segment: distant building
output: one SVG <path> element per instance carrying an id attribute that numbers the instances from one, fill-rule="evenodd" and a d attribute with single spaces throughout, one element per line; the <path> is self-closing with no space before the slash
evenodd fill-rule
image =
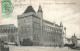
<path id="1" fill-rule="evenodd" d="M 64 42 L 63 43 L 64 39 L 63 41 L 63 35 L 65 34 L 63 30 L 64 28 L 62 23 L 61 21 L 60 25 L 58 25 L 54 22 L 50 22 L 46 20 L 43 19 L 43 12 L 41 6 L 39 6 L 39 8 L 37 12 L 35 12 L 35 11 L 31 5 L 29 6 L 28 6 L 26 10 L 25 10 L 23 14 L 19 15 L 18 14 L 17 20 L 18 18 L 18 25 L 19 29 L 18 27 L 19 31 L 18 34 L 19 32 L 19 40 L 22 41 L 24 40 L 22 39 L 30 39 L 33 43 L 34 46 L 42 46 L 40 45 L 45 46 L 62 46 Z"/>
<path id="2" fill-rule="evenodd" d="M 18 28 L 16 27 L 12 24 L 7 24 L 9 25 L 0 25 L 0 30 L 1 40 L 5 42 L 16 42 L 17 40 L 16 41 L 17 36 Z"/>
<path id="3" fill-rule="evenodd" d="M 71 37 L 72 41 L 72 44 L 73 42 L 76 46 L 78 42 L 77 40 L 77 38 L 74 33 L 74 36 Z"/>
<path id="4" fill-rule="evenodd" d="M 79 40 L 75 35 L 74 33 L 74 36 L 70 37 L 72 38 L 66 38 L 68 42 L 68 43 L 72 44 L 75 43 L 73 44 L 78 45 L 78 40 Z"/>

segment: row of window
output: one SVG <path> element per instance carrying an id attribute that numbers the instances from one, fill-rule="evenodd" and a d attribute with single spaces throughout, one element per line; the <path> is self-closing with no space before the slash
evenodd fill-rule
<path id="1" fill-rule="evenodd" d="M 17 29 L 13 28 L 6 28 L 4 29 L 0 29 L 0 33 L 12 33 L 17 32 Z"/>
<path id="2" fill-rule="evenodd" d="M 43 26 L 43 30 L 51 31 L 62 32 L 62 30 L 58 29 L 48 26 Z"/>
<path id="3" fill-rule="evenodd" d="M 47 26 L 43 26 L 44 31 L 45 30 L 52 31 L 55 30 L 51 27 Z"/>
<path id="4" fill-rule="evenodd" d="M 49 37 L 44 37 L 44 41 L 49 41 L 50 43 L 50 41 L 54 42 L 55 40 L 55 38 L 51 36 L 47 36 Z"/>

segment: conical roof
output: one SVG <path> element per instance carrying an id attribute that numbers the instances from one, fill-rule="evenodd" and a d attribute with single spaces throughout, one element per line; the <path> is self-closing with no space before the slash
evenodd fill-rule
<path id="1" fill-rule="evenodd" d="M 23 14 L 25 13 L 34 12 L 35 12 L 35 11 L 31 5 L 29 6 L 28 6 L 26 10 L 25 10 Z"/>
<path id="2" fill-rule="evenodd" d="M 43 12 L 40 4 L 39 7 L 38 12 Z"/>

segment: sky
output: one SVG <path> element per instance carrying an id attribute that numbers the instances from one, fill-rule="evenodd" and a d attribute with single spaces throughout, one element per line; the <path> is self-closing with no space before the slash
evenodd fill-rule
<path id="1" fill-rule="evenodd" d="M 20 2 L 19 1 L 20 0 L 17 0 L 17 3 L 16 1 L 15 3 L 16 0 L 12 0 L 11 0 L 11 2 L 13 6 L 13 8 L 12 17 L 5 17 L 7 18 L 2 17 L 3 13 L 1 11 L 1 7 L 0 10 L 0 25 L 7 24 L 15 24 L 13 25 L 17 26 L 17 15 L 19 15 L 23 14 L 23 13 L 27 7 L 27 6 L 32 5 L 35 11 L 37 12 L 39 5 L 41 5 L 43 12 L 43 18 L 51 22 L 54 22 L 55 20 L 56 24 L 60 25 L 60 22 L 62 22 L 64 27 L 66 27 L 66 37 L 70 37 L 75 34 L 79 39 L 80 37 L 80 30 L 79 32 L 80 28 L 80 5 L 79 7 L 80 3 L 80 0 L 21 0 L 21 2 Z M 1 1 L 0 3 L 0 8 L 1 6 Z M 20 3 L 23 5 L 20 6 Z"/>

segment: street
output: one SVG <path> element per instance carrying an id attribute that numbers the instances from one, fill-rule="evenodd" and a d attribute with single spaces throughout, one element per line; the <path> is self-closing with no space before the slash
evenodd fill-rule
<path id="1" fill-rule="evenodd" d="M 9 47 L 10 51 L 80 51 L 80 50 L 77 50 L 71 49 L 67 47 L 60 48 L 58 47 L 46 47 L 42 46 L 44 47 L 34 46 L 9 46 L 10 48 Z"/>

